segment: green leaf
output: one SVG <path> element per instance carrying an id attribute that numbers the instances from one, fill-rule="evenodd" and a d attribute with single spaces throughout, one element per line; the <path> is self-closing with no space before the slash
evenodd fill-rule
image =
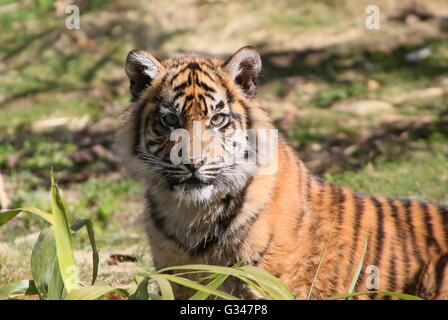
<path id="1" fill-rule="evenodd" d="M 362 269 L 363 262 L 365 254 L 367 249 L 368 241 L 368 236 L 366 236 L 365 243 L 360 261 L 359 261 L 350 285 L 348 292 L 349 294 L 353 292 L 357 282 Z"/>
<path id="2" fill-rule="evenodd" d="M 155 280 L 164 279 L 176 283 L 185 287 L 193 289 L 198 291 L 202 291 L 216 296 L 223 299 L 228 300 L 240 300 L 234 296 L 218 290 L 202 285 L 194 281 L 184 278 L 168 274 L 160 274 L 152 274 L 148 277 Z"/>
<path id="3" fill-rule="evenodd" d="M 359 296 L 364 295 L 377 294 L 381 295 L 392 296 L 398 298 L 402 300 L 423 300 L 422 298 L 412 295 L 394 292 L 386 291 L 369 291 L 367 292 L 354 292 L 350 294 L 345 294 L 335 295 L 328 298 L 326 299 L 329 300 L 336 300 Z"/>
<path id="4" fill-rule="evenodd" d="M 22 212 L 35 214 L 39 216 L 44 219 L 51 224 L 52 224 L 53 219 L 50 213 L 45 212 L 37 208 L 31 207 L 25 207 L 23 208 L 19 208 L 6 211 L 0 212 L 0 227 L 7 223 L 8 222 L 20 213 Z"/>
<path id="5" fill-rule="evenodd" d="M 245 282 L 266 298 L 266 295 L 259 291 L 263 291 L 266 289 L 271 289 L 275 288 L 272 293 L 268 292 L 272 297 L 277 297 L 282 296 L 282 299 L 292 299 L 294 296 L 287 286 L 280 280 L 271 275 L 262 269 L 254 267 L 250 267 L 246 266 L 247 270 L 243 271 L 240 267 L 228 267 L 212 265 L 196 264 L 189 264 L 191 265 L 174 266 L 161 269 L 156 272 L 159 273 L 176 270 L 196 270 L 213 273 L 225 274 L 233 276 Z M 252 274 L 248 274 L 246 271 L 253 270 L 249 268 L 254 268 L 262 271 L 259 273 L 252 271 Z M 272 279 L 276 279 L 274 287 L 270 287 L 274 284 L 271 283 Z M 266 273 L 270 275 L 269 280 L 265 279 Z M 254 286 L 254 282 L 258 283 L 259 286 Z M 261 279 L 258 279 L 261 275 Z M 263 287 L 263 290 L 259 287 Z"/>
<path id="6" fill-rule="evenodd" d="M 230 275 L 222 274 L 219 275 L 217 274 L 211 276 L 216 276 L 207 286 L 208 288 L 217 289 L 222 285 L 229 276 Z M 209 293 L 202 291 L 198 291 L 188 300 L 206 300 L 210 295 Z"/>
<path id="7" fill-rule="evenodd" d="M 364 295 L 368 295 L 376 293 L 376 291 L 370 291 L 366 292 L 355 292 L 348 294 L 340 294 L 329 297 L 325 300 L 335 300 L 344 299 L 348 298 L 353 297 Z"/>
<path id="8" fill-rule="evenodd" d="M 149 299 L 148 286 L 149 277 L 145 277 L 144 278 L 139 284 L 134 294 L 130 295 L 128 299 L 131 300 L 147 300 Z"/>
<path id="9" fill-rule="evenodd" d="M 47 228 L 41 231 L 38 239 L 33 249 L 31 257 L 31 269 L 35 285 L 41 298 L 47 298 L 51 300 L 58 300 L 62 298 L 64 286 L 60 273 L 56 252 L 56 247 L 53 229 Z"/>
<path id="10" fill-rule="evenodd" d="M 116 291 L 116 289 L 111 287 L 105 286 L 86 286 L 88 287 L 84 287 L 73 289 L 66 295 L 65 300 L 95 300 L 100 298 L 108 293 Z"/>
<path id="11" fill-rule="evenodd" d="M 50 276 L 50 281 L 48 289 L 48 300 L 62 300 L 62 299 L 64 292 L 64 283 L 62 278 L 60 272 L 58 261 L 59 260 L 55 259 L 55 262 L 51 277 Z"/>
<path id="12" fill-rule="evenodd" d="M 93 267 L 92 276 L 92 280 L 91 285 L 94 285 L 98 274 L 99 262 L 99 254 L 96 245 L 95 236 L 93 227 L 92 223 L 90 219 L 83 218 L 77 220 L 72 224 L 71 229 L 75 232 L 76 232 L 84 226 L 86 227 L 90 243 L 92 250 L 92 263 Z"/>
<path id="13" fill-rule="evenodd" d="M 11 210 L 0 212 L 0 226 L 4 225 L 16 216 L 23 210 L 20 209 L 13 209 L 15 210 Z"/>
<path id="14" fill-rule="evenodd" d="M 69 225 L 67 219 L 67 213 L 54 178 L 53 171 L 51 174 L 51 204 L 54 228 L 58 261 L 61 274 L 67 293 L 71 293 L 71 290 L 79 288 L 79 283 L 78 270 L 75 262 Z"/>
<path id="15" fill-rule="evenodd" d="M 402 300 L 423 300 L 423 299 L 417 296 L 413 295 L 400 293 L 387 291 L 381 291 L 378 293 L 388 296 L 390 296 L 398 298 Z"/>
<path id="16" fill-rule="evenodd" d="M 0 288 L 0 298 L 8 298 L 19 295 L 34 295 L 39 293 L 35 285 L 33 280 L 22 280 L 9 284 L 2 288 Z"/>
<path id="17" fill-rule="evenodd" d="M 157 283 L 160 289 L 160 290 L 162 297 L 163 300 L 174 300 L 174 296 L 173 291 L 171 285 L 169 281 L 163 278 L 155 277 L 157 278 L 153 278 Z"/>
<path id="18" fill-rule="evenodd" d="M 237 268 L 244 272 L 251 277 L 251 279 L 256 281 L 261 287 L 271 295 L 273 299 L 280 300 L 294 300 L 295 298 L 290 289 L 279 279 L 275 277 L 265 270 L 263 269 L 252 266 L 243 266 Z"/>

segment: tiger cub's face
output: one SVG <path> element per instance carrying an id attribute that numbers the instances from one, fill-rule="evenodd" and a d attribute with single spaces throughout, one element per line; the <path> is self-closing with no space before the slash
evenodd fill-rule
<path id="1" fill-rule="evenodd" d="M 217 197 L 239 192 L 256 171 L 256 164 L 247 160 L 250 153 L 254 151 L 248 142 L 249 130 L 251 126 L 249 112 L 251 100 L 255 94 L 255 80 L 261 69 L 261 62 L 258 54 L 253 48 L 245 47 L 238 51 L 226 61 L 195 56 L 187 56 L 160 61 L 144 50 L 133 50 L 128 55 L 125 69 L 130 81 L 130 88 L 133 102 L 122 127 L 117 136 L 119 150 L 125 164 L 140 178 L 164 187 L 181 200 L 193 202 L 207 202 Z"/>

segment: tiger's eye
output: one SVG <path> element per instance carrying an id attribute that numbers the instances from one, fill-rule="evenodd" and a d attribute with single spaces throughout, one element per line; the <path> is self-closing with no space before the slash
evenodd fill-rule
<path id="1" fill-rule="evenodd" d="M 179 120 L 177 116 L 178 115 L 173 114 L 172 112 L 161 117 L 161 121 L 164 126 L 171 128 L 171 127 L 175 127 L 179 124 Z"/>
<path id="2" fill-rule="evenodd" d="M 223 114 L 217 114 L 212 117 L 210 121 L 211 125 L 215 126 L 216 127 L 223 126 L 227 121 L 227 115 Z"/>

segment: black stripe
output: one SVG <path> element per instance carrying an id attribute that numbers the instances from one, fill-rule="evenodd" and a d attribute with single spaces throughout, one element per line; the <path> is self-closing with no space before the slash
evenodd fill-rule
<path id="1" fill-rule="evenodd" d="M 412 201 L 408 200 L 402 200 L 402 203 L 405 209 L 406 218 L 406 222 L 408 227 L 408 230 L 411 236 L 413 252 L 419 264 L 422 265 L 424 264 L 420 251 L 418 247 L 414 228 L 413 224 L 412 215 L 411 209 Z"/>
<path id="2" fill-rule="evenodd" d="M 316 234 L 316 230 L 320 227 L 321 221 L 322 219 L 320 215 L 311 215 L 310 218 L 311 218 L 311 222 L 309 226 L 308 233 L 309 234 Z M 318 249 L 319 249 L 319 245 L 318 241 L 313 241 L 312 247 L 310 248 L 309 253 L 309 257 L 310 259 L 314 257 L 319 254 Z M 320 185 L 319 183 L 320 190 L 319 194 L 324 194 L 327 185 L 325 182 L 321 181 Z M 301 225 L 299 220 L 297 229 L 300 230 Z M 299 218 L 300 220 L 300 215 Z"/>
<path id="3" fill-rule="evenodd" d="M 184 91 L 180 91 L 178 92 L 173 96 L 172 100 L 173 102 L 177 101 L 180 97 L 185 95 L 185 92 Z"/>
<path id="4" fill-rule="evenodd" d="M 208 92 L 204 92 L 203 94 L 214 102 L 215 100 L 214 96 L 213 96 L 209 93 Z"/>
<path id="5" fill-rule="evenodd" d="M 185 71 L 190 70 L 187 66 L 180 70 L 174 75 L 173 76 L 170 80 L 170 85 L 172 85 L 177 78 L 182 75 Z"/>
<path id="6" fill-rule="evenodd" d="M 448 254 L 446 254 L 439 258 L 439 259 L 436 264 L 435 270 L 436 276 L 436 284 L 437 288 L 436 291 L 436 296 L 440 294 L 441 289 L 443 285 L 447 286 L 446 282 L 447 280 L 448 275 L 445 274 L 445 270 L 446 272 L 448 268 Z"/>
<path id="7" fill-rule="evenodd" d="M 233 95 L 230 90 L 226 87 L 226 100 L 228 105 L 234 104 L 232 103 L 236 100 L 235 99 Z"/>
<path id="8" fill-rule="evenodd" d="M 360 231 L 361 229 L 362 218 L 364 214 L 365 208 L 364 200 L 359 194 L 355 193 L 353 193 L 353 198 L 355 206 L 355 213 L 354 211 L 355 218 L 353 226 L 354 230 L 353 238 L 353 242 L 351 250 L 351 256 L 350 265 L 355 266 L 358 264 L 358 261 L 355 262 L 356 255 L 358 248 Z M 363 261 L 364 265 L 365 261 Z M 359 278 L 358 281 L 359 283 Z"/>
<path id="9" fill-rule="evenodd" d="M 155 226 L 166 238 L 176 243 L 177 245 L 185 250 L 188 250 L 188 248 L 172 234 L 167 231 L 166 229 L 165 220 L 160 214 L 158 205 L 154 200 L 152 196 L 151 196 L 148 191 L 146 194 L 147 208 L 149 211 L 149 215 Z"/>
<path id="10" fill-rule="evenodd" d="M 364 200 L 359 194 L 355 193 L 352 195 L 354 196 L 355 210 L 354 232 L 354 240 L 355 246 L 353 251 L 356 252 L 359 239 L 359 236 L 361 228 L 362 218 L 364 214 L 365 210 L 365 207 Z"/>
<path id="11" fill-rule="evenodd" d="M 405 230 L 403 230 L 403 227 L 400 221 L 398 210 L 398 209 L 393 199 L 387 199 L 387 201 L 390 207 L 391 211 L 392 218 L 394 219 L 395 224 L 400 242 L 403 247 L 403 251 L 400 254 L 402 258 L 404 265 L 404 273 L 406 276 L 409 274 L 410 266 L 409 256 L 408 251 L 407 238 Z"/>
<path id="12" fill-rule="evenodd" d="M 204 95 L 200 94 L 198 94 L 198 97 L 200 101 L 202 101 L 204 108 L 205 114 L 208 114 L 209 110 L 208 109 L 207 103 L 205 98 Z"/>
<path id="13" fill-rule="evenodd" d="M 307 207 L 311 209 L 311 196 L 312 198 L 311 189 L 311 181 L 313 178 L 311 174 L 307 174 L 307 192 L 306 196 L 308 203 L 306 207 L 306 208 L 303 206 L 299 206 L 299 211 L 296 226 L 296 231 L 297 231 L 301 228 L 306 211 Z M 289 155 L 285 149 L 284 151 L 285 155 L 288 159 Z M 299 186 L 299 190 L 298 191 L 300 195 L 300 184 Z"/>
<path id="14" fill-rule="evenodd" d="M 434 235 L 434 231 L 433 229 L 431 216 L 429 210 L 429 208 L 427 204 L 423 202 L 420 202 L 420 206 L 423 212 L 424 220 L 425 225 L 427 230 L 426 235 L 426 242 L 429 250 L 432 246 L 436 247 L 436 248 L 438 252 L 442 252 L 442 249 L 439 244 L 436 240 Z"/>
<path id="15" fill-rule="evenodd" d="M 246 115 L 246 129 L 249 129 L 253 127 L 253 121 L 250 107 L 242 100 L 237 101 L 240 103 L 245 111 Z"/>
<path id="16" fill-rule="evenodd" d="M 188 86 L 188 82 L 183 82 L 177 85 L 172 89 L 174 93 L 175 91 L 176 93 L 183 90 Z"/>
<path id="17" fill-rule="evenodd" d="M 371 200 L 375 208 L 377 225 L 376 226 L 376 239 L 375 254 L 373 262 L 373 265 L 380 269 L 380 265 L 383 251 L 384 247 L 384 240 L 385 236 L 384 227 L 384 213 L 381 202 L 375 197 L 371 196 Z M 377 292 L 371 295 L 372 300 L 377 297 Z"/>
<path id="18" fill-rule="evenodd" d="M 311 174 L 308 174 L 306 177 L 306 187 L 307 197 L 306 195 L 307 202 L 307 206 L 310 207 L 311 207 L 312 201 L 312 178 Z M 289 157 L 288 153 L 287 156 L 288 157 Z M 299 169 L 300 171 L 300 166 Z"/>
<path id="19" fill-rule="evenodd" d="M 195 83 L 196 83 L 197 86 L 201 88 L 207 92 L 210 92 L 215 93 L 216 91 L 215 89 L 209 86 L 204 82 L 197 79 Z"/>
<path id="20" fill-rule="evenodd" d="M 384 239 L 385 235 L 384 230 L 384 214 L 381 202 L 375 197 L 372 196 L 371 199 L 376 211 L 377 226 L 376 227 L 377 231 L 376 236 L 376 251 L 374 261 L 374 265 L 379 268 L 380 266 L 381 259 L 384 246 Z"/>
<path id="21" fill-rule="evenodd" d="M 187 68 L 189 68 L 193 70 L 198 69 L 200 69 L 200 67 L 198 63 L 192 62 L 194 63 L 189 63 L 187 66 Z"/>
<path id="22" fill-rule="evenodd" d="M 134 124 L 134 146 L 133 151 L 134 155 L 138 156 L 139 155 L 139 151 L 141 139 L 142 122 L 141 115 L 143 112 L 146 105 L 146 101 L 143 101 L 139 103 L 139 104 L 135 110 L 136 110 L 133 115 L 134 119 L 133 118 Z"/>
<path id="23" fill-rule="evenodd" d="M 346 197 L 344 193 L 344 189 L 337 185 L 335 189 L 332 189 L 336 192 L 337 198 L 337 218 L 338 224 L 336 230 L 337 237 L 339 237 L 343 228 L 344 218 L 346 217 L 344 217 L 346 210 Z M 348 251 L 346 247 L 346 244 L 342 242 L 338 246 L 339 258 L 343 261 L 345 253 Z M 338 274 L 340 270 L 339 271 L 339 267 L 340 266 L 336 267 L 336 274 Z M 347 273 L 346 275 L 342 275 L 342 277 L 347 277 Z"/>
<path id="24" fill-rule="evenodd" d="M 217 83 L 217 80 L 212 78 L 210 74 L 204 69 L 200 69 L 200 72 L 205 75 L 205 76 L 209 78 L 209 80 L 215 83 L 216 81 Z"/>
<path id="25" fill-rule="evenodd" d="M 331 191 L 335 197 L 332 199 L 334 200 L 333 204 L 337 209 L 337 215 L 338 229 L 339 231 L 342 226 L 344 218 L 345 207 L 346 201 L 345 196 L 341 187 L 333 184 L 330 184 L 331 188 Z"/>
<path id="26" fill-rule="evenodd" d="M 325 185 L 326 185 L 324 180 L 318 177 L 315 177 L 315 179 L 319 184 L 319 190 L 317 202 L 317 203 L 320 208 L 323 204 L 323 201 L 325 193 Z"/>
<path id="27" fill-rule="evenodd" d="M 214 108 L 214 111 L 217 112 L 223 109 L 224 107 L 224 102 L 221 100 L 219 103 L 218 102 Z"/>
<path id="28" fill-rule="evenodd" d="M 392 254 L 390 260 L 389 280 L 389 288 L 388 288 L 390 291 L 395 292 L 397 285 L 397 274 L 396 257 L 395 252 L 392 252 Z"/>
<path id="29" fill-rule="evenodd" d="M 441 215 L 443 223 L 445 239 L 445 243 L 448 244 L 448 207 L 444 206 L 438 206 L 437 209 L 438 213 Z"/>

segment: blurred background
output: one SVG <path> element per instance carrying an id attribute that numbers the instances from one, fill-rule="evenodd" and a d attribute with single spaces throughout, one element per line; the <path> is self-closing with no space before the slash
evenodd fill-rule
<path id="1" fill-rule="evenodd" d="M 314 172 L 328 179 L 366 192 L 413 197 L 448 203 L 448 0 L 319 0 L 196 1 L 162 0 L 128 1 L 122 0 L 96 1 L 0 0 L 0 203 L 3 209 L 30 205 L 49 210 L 50 166 L 54 167 L 72 217 L 93 217 L 101 253 L 100 282 L 125 286 L 132 277 L 151 267 L 145 237 L 139 221 L 141 189 L 136 183 L 124 177 L 111 149 L 117 117 L 129 101 L 128 82 L 122 66 L 127 52 L 136 47 L 146 48 L 160 58 L 187 52 L 194 52 L 227 57 L 243 45 L 254 45 L 259 49 L 263 62 L 258 98 L 305 163 Z M 43 223 L 24 215 L 0 231 L 0 286 L 29 276 L 28 255 Z M 67 8 L 72 3 L 80 8 L 80 30 L 66 29 Z M 370 4 L 379 8 L 379 29 L 371 30 L 365 24 L 370 15 L 365 9 Z M 86 238 L 77 249 L 78 258 L 91 259 Z"/>

